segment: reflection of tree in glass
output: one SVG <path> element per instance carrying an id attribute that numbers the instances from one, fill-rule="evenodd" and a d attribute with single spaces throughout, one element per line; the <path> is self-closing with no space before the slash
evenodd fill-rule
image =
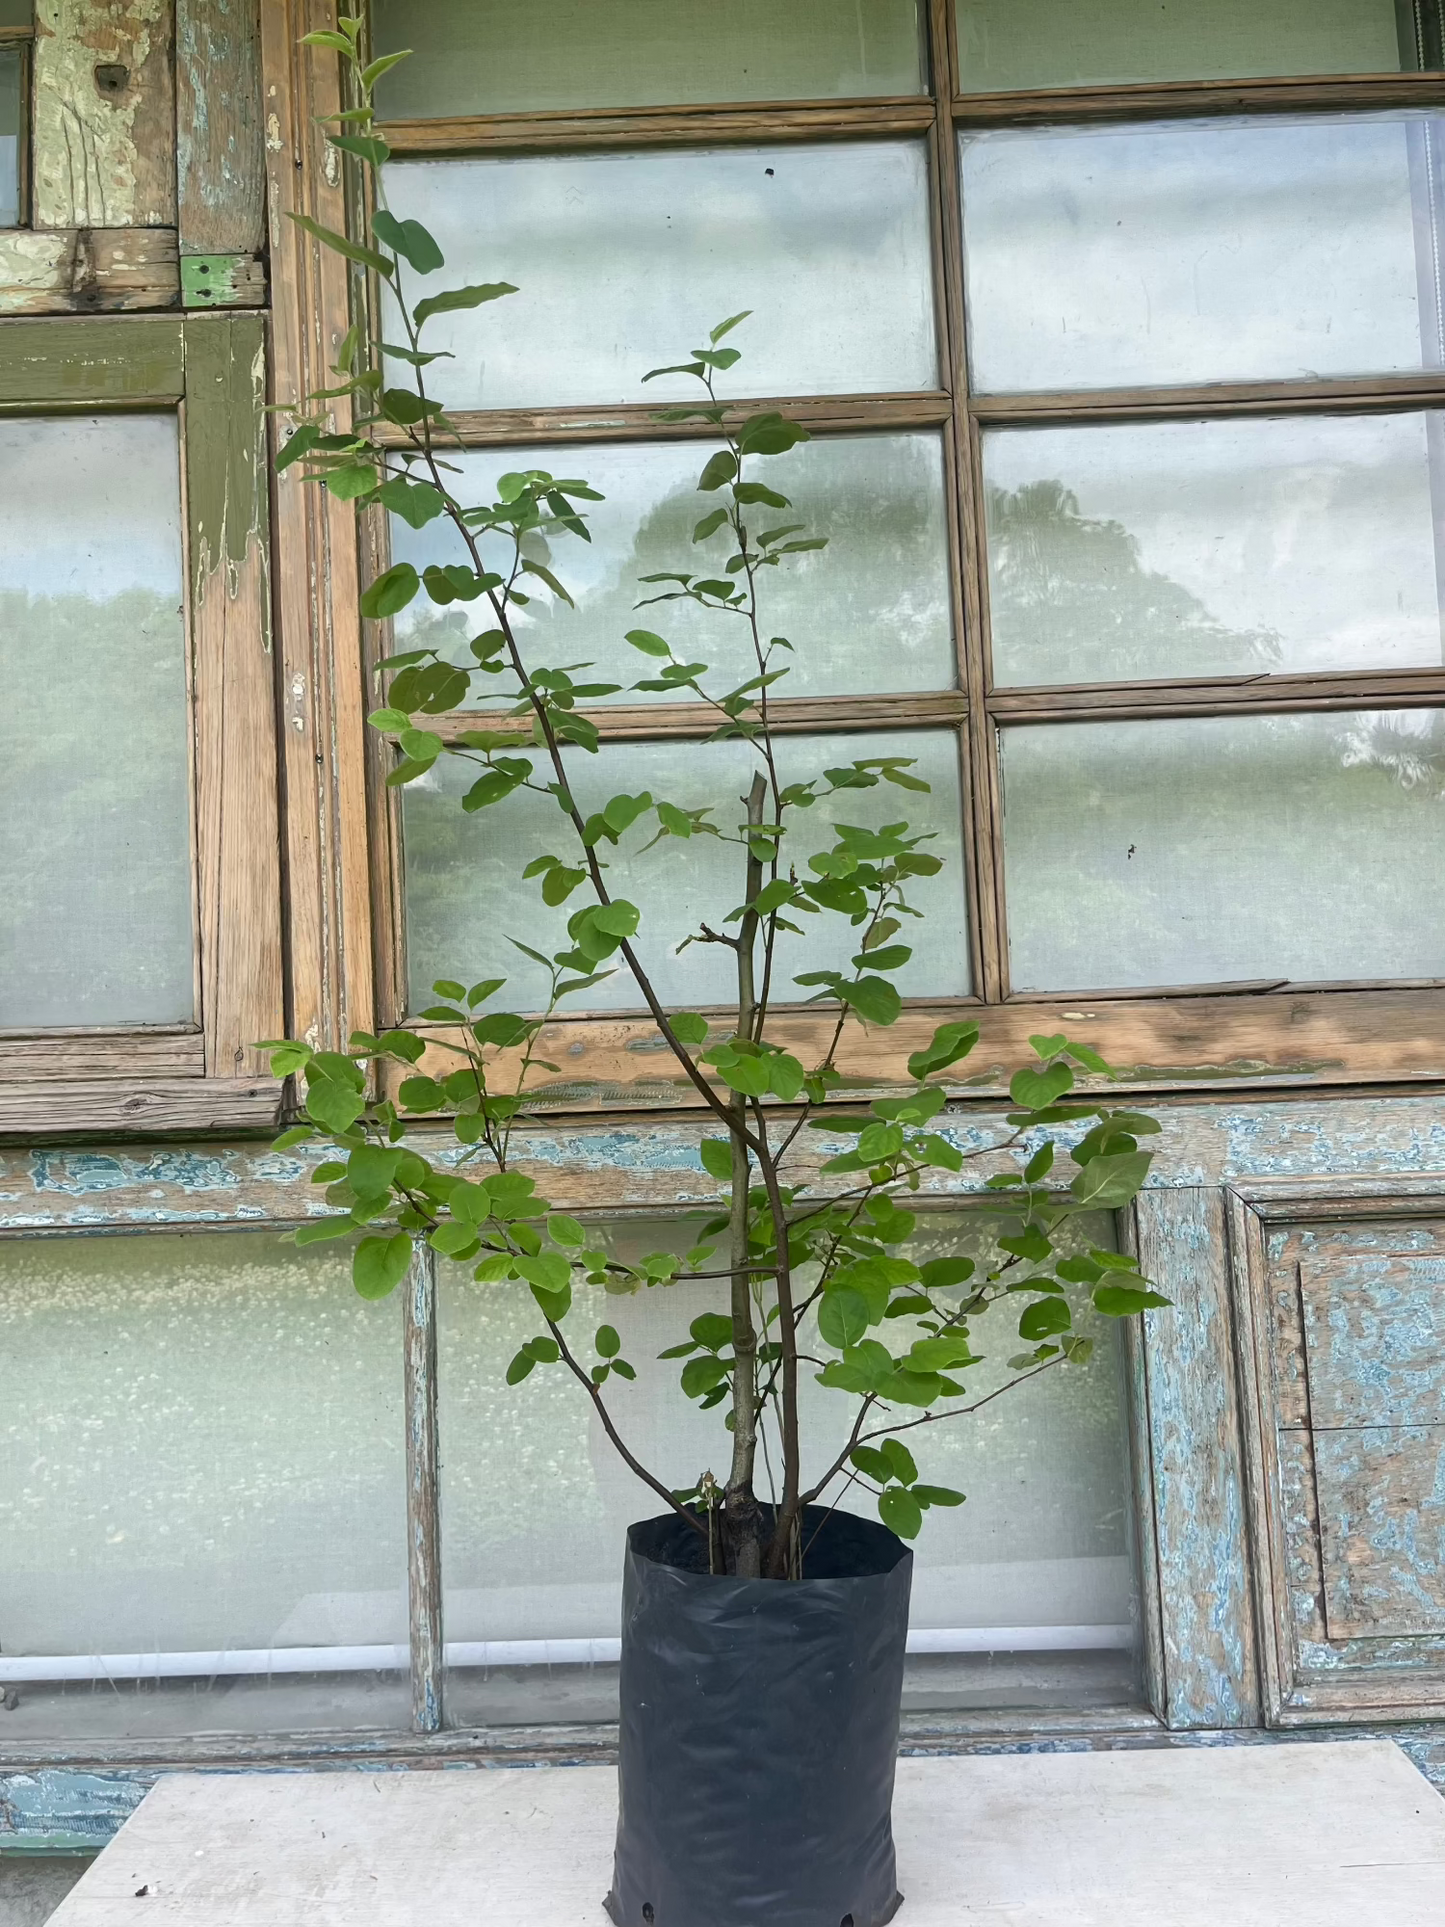
<path id="1" fill-rule="evenodd" d="M 1279 636 L 1271 630 L 1233 630 L 1215 620 L 1198 598 L 1171 578 L 1142 566 L 1138 541 L 1120 521 L 1083 516 L 1077 497 L 1058 480 L 1038 480 L 1012 490 L 992 489 L 988 501 L 992 624 L 997 658 L 1007 660 L 1009 681 L 1105 681 L 1268 672 L 1278 666 L 1282 654 Z"/>
<path id="2" fill-rule="evenodd" d="M 765 633 L 787 636 L 797 652 L 774 665 L 791 671 L 777 693 L 795 695 L 949 687 L 954 682 L 940 448 L 929 436 L 852 436 L 815 440 L 779 461 L 769 479 L 793 504 L 788 510 L 757 506 L 749 520 L 754 536 L 771 527 L 795 523 L 830 537 L 827 551 L 798 555 L 763 581 Z M 725 537 L 694 546 L 692 529 L 713 502 L 691 480 L 709 451 L 699 445 L 686 477 L 638 516 L 626 548 L 610 554 L 603 525 L 592 552 L 570 537 L 526 544 L 528 555 L 554 569 L 579 604 L 575 611 L 540 589 L 517 618 L 519 640 L 533 665 L 591 661 L 598 675 L 629 684 L 639 675 L 637 658 L 622 638 L 638 625 L 657 629 L 689 656 L 740 680 L 754 672 L 744 624 L 710 618 L 690 603 L 666 603 L 638 611 L 639 602 L 656 591 L 639 580 L 646 574 L 688 568 L 721 572 L 729 552 Z M 436 646 L 458 660 L 467 636 L 488 625 L 469 611 L 423 609 L 397 629 L 399 647 Z M 606 461 L 600 459 L 588 477 L 608 492 Z M 425 560 L 456 559 L 428 551 Z"/>
<path id="3" fill-rule="evenodd" d="M 1445 712 L 1431 710 L 1362 715 L 1342 735 L 1342 762 L 1345 768 L 1372 768 L 1391 774 L 1403 789 L 1425 791 L 1432 798 L 1445 798 Z"/>
<path id="4" fill-rule="evenodd" d="M 191 1016 L 189 816 L 182 625 L 175 599 L 134 588 L 101 602 L 79 594 L 45 597 L 0 591 L 0 677 L 8 696 L 0 733 L 9 808 L 0 827 L 0 865 L 7 937 L 0 983 L 0 1023 L 171 1021 Z M 35 859 L 42 824 L 46 860 Z"/>

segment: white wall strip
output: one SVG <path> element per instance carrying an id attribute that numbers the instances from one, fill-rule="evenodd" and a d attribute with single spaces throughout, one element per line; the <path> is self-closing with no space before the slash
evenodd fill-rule
<path id="1" fill-rule="evenodd" d="M 400 1644 L 78 1656 L 0 1656 L 0 1683 L 117 1681 L 394 1671 L 406 1670 L 409 1648 Z M 917 1629 L 908 1636 L 909 1654 L 1036 1653 L 1131 1649 L 1135 1641 L 1131 1627 L 1120 1625 Z M 444 1647 L 447 1666 L 469 1669 L 616 1663 L 620 1656 L 619 1639 L 573 1639 L 453 1642 Z"/>

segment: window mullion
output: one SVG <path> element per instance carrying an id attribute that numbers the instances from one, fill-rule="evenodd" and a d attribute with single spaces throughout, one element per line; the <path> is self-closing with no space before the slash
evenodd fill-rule
<path id="1" fill-rule="evenodd" d="M 436 1259 L 424 1241 L 417 1239 L 404 1293 L 404 1368 L 407 1483 L 408 1617 L 413 1730 L 419 1733 L 437 1732 L 443 1724 L 444 1671 L 437 1412 Z"/>

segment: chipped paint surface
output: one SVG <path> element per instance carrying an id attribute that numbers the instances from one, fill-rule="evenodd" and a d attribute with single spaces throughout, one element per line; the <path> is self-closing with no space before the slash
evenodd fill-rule
<path id="1" fill-rule="evenodd" d="M 174 226 L 176 216 L 171 0 L 35 0 L 34 153 L 35 223 L 40 228 Z"/>
<path id="2" fill-rule="evenodd" d="M 1258 1718 L 1241 1453 L 1225 1267 L 1223 1210 L 1217 1189 L 1155 1192 L 1138 1201 L 1138 1241 L 1141 1264 L 1174 1302 L 1175 1312 L 1145 1320 L 1148 1419 L 1162 1606 L 1166 1707 L 1170 1726 L 1223 1727 L 1248 1724 Z"/>
<path id="3" fill-rule="evenodd" d="M 34 1772 L 0 1774 L 0 1853 L 30 1852 L 41 1853 L 95 1852 L 105 1846 L 138 1805 L 158 1775 L 144 1772 L 95 1772 L 46 1768 Z"/>
<path id="4" fill-rule="evenodd" d="M 283 1154 L 254 1143 L 210 1143 L 164 1148 L 97 1146 L 38 1151 L 0 1150 L 0 1227 L 306 1216 L 314 1197 L 307 1174 L 322 1153 L 314 1146 Z M 1163 1124 L 1149 1190 L 1193 1189 L 1255 1178 L 1387 1177 L 1445 1171 L 1445 1098 L 1282 1101 L 1249 1107 L 1159 1106 Z M 560 1207 L 628 1209 L 696 1204 L 717 1195 L 701 1164 L 699 1146 L 707 1124 L 661 1120 L 622 1124 L 602 1121 L 519 1131 L 517 1156 Z M 960 1150 L 989 1152 L 1010 1135 L 1002 1113 L 953 1108 L 938 1125 Z M 925 1189 L 935 1197 L 976 1194 L 990 1174 L 1017 1167 L 1013 1154 L 984 1155 L 958 1176 L 933 1173 Z M 412 1137 L 418 1149 L 453 1160 L 461 1154 L 449 1132 L 418 1128 Z M 804 1158 L 815 1165 L 842 1145 L 830 1132 L 809 1132 Z"/>
<path id="5" fill-rule="evenodd" d="M 1332 1643 L 1373 1636 L 1413 1637 L 1445 1634 L 1445 1424 L 1427 1427 L 1356 1428 L 1317 1431 L 1314 1440 L 1328 1631 Z"/>

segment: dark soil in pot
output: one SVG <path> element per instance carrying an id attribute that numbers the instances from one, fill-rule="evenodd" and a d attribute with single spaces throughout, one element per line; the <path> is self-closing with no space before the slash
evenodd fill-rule
<path id="1" fill-rule="evenodd" d="M 886 1527 L 845 1513 L 809 1508 L 803 1528 L 804 1577 L 796 1583 L 709 1576 L 706 1540 L 670 1513 L 630 1527 L 624 1574 L 618 1840 L 608 1913 L 622 1927 L 881 1927 L 900 1906 L 890 1820 L 913 1555 Z"/>

